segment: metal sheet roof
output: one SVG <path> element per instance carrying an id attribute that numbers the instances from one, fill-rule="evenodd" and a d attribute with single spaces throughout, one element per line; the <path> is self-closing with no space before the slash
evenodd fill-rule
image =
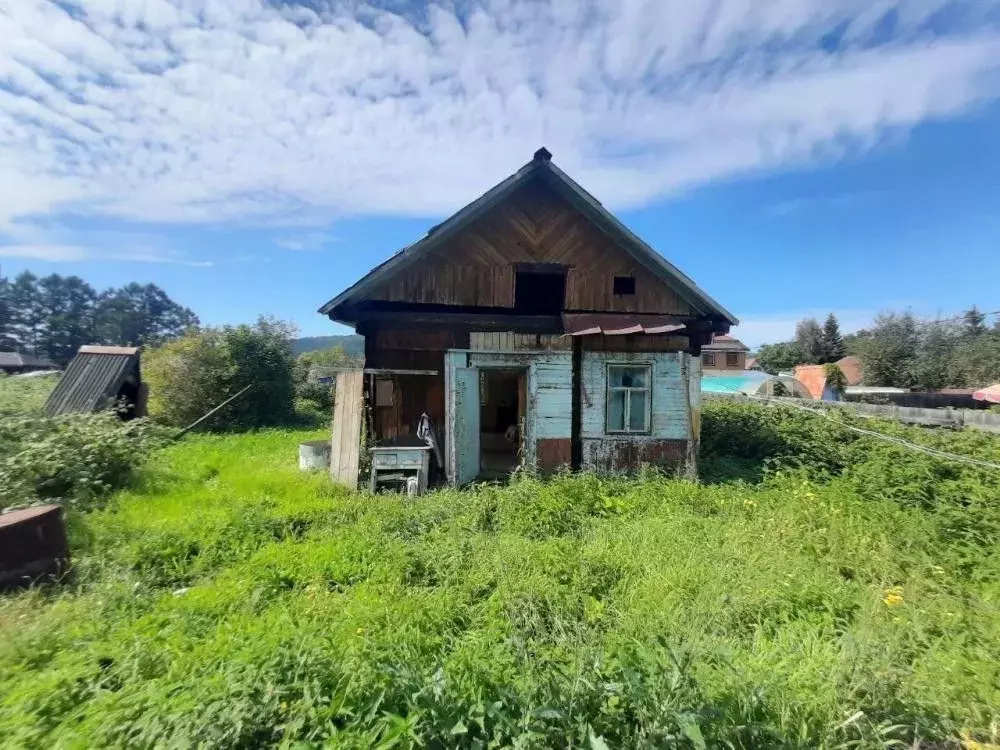
<path id="1" fill-rule="evenodd" d="M 596 335 L 667 334 L 679 332 L 686 327 L 676 316 L 605 313 L 567 313 L 562 315 L 565 335 L 576 336 Z"/>
<path id="2" fill-rule="evenodd" d="M 95 353 L 86 351 L 87 347 L 83 347 L 70 363 L 45 405 L 46 414 L 53 415 L 80 412 L 94 412 L 111 406 L 128 376 L 134 372 L 138 375 L 139 359 L 136 349 L 125 349 L 128 353 Z"/>

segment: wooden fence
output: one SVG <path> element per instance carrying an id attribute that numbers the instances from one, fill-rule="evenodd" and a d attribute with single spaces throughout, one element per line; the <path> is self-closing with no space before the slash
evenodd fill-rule
<path id="1" fill-rule="evenodd" d="M 849 402 L 821 402 L 790 398 L 775 398 L 768 400 L 815 408 L 825 407 L 845 410 L 864 416 L 876 417 L 911 424 L 959 429 L 966 427 L 1000 434 L 1000 414 L 988 411 L 961 409 L 935 409 L 904 407 L 890 405 Z M 742 394 L 716 393 L 702 392 L 702 398 L 711 400 L 717 398 L 743 400 L 748 398 Z"/>

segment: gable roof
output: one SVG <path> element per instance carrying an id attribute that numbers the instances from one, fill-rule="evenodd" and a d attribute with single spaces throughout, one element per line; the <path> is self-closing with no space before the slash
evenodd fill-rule
<path id="1" fill-rule="evenodd" d="M 702 346 L 702 351 L 706 351 L 711 352 L 715 351 L 736 352 L 749 352 L 749 348 L 739 340 L 734 337 L 726 335 L 716 335 L 710 344 Z"/>
<path id="2" fill-rule="evenodd" d="M 738 325 L 738 320 L 682 272 L 631 231 L 590 194 L 551 161 L 551 153 L 543 147 L 537 151 L 530 162 L 443 222 L 431 228 L 423 238 L 400 251 L 372 270 L 353 285 L 321 307 L 318 312 L 333 317 L 338 306 L 360 296 L 391 275 L 404 269 L 447 240 L 455 236 L 530 181 L 541 180 L 592 222 L 612 240 L 655 276 L 672 288 L 695 309 L 705 316 L 719 319 L 731 325 Z"/>

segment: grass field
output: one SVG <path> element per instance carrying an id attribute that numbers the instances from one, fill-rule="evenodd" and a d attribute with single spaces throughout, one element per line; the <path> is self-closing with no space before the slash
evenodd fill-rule
<path id="1" fill-rule="evenodd" d="M 628 481 L 584 476 L 428 495 L 418 501 L 348 494 L 296 470 L 296 444 L 318 433 L 278 431 L 238 436 L 192 438 L 161 453 L 136 489 L 116 495 L 105 509 L 71 517 L 78 574 L 72 586 L 0 598 L 0 743 L 7 747 L 258 747 L 263 745 L 359 747 L 810 747 L 957 746 L 961 740 L 1000 741 L 1000 564 L 997 550 L 963 543 L 955 534 L 950 516 L 888 500 L 862 500 L 848 477 L 815 483 L 798 474 L 773 476 L 757 487 L 738 482 L 698 486 L 651 475 Z"/>
<path id="2" fill-rule="evenodd" d="M 11 377 L 0 375 L 0 416 L 15 414 L 27 414 L 40 412 L 48 396 L 58 381 L 58 375 L 49 375 L 25 378 L 19 377 Z"/>

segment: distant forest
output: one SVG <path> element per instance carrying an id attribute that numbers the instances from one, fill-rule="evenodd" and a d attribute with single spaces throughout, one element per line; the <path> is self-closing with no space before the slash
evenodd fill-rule
<path id="1" fill-rule="evenodd" d="M 878 315 L 868 328 L 842 336 L 835 316 L 831 313 L 822 324 L 812 318 L 798 322 L 795 340 L 762 346 L 756 355 L 760 368 L 771 373 L 789 371 L 799 364 L 821 364 L 835 362 L 846 354 L 859 357 L 863 366 L 865 386 L 886 386 L 929 391 L 945 388 L 975 388 L 1000 382 L 1000 312 L 982 312 L 974 305 L 961 315 L 950 318 L 921 319 L 908 312 L 884 312 Z M 997 318 L 991 325 L 989 317 Z"/>
<path id="2" fill-rule="evenodd" d="M 61 366 L 66 365 L 80 347 L 85 344 L 130 345 L 137 346 L 155 344 L 180 335 L 199 324 L 199 319 L 191 310 L 177 303 L 156 285 L 133 283 L 99 292 L 80 277 L 52 274 L 41 278 L 26 270 L 12 280 L 0 276 L 0 351 L 16 351 L 46 358 Z"/>

